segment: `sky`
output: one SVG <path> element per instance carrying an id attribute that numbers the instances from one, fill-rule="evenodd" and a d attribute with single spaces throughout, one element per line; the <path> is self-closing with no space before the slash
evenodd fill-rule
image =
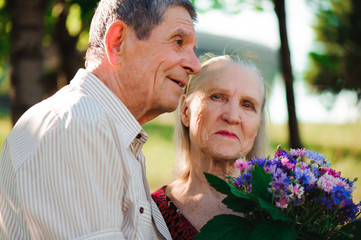
<path id="1" fill-rule="evenodd" d="M 291 54 L 291 59 L 294 75 L 300 76 L 295 79 L 294 87 L 295 91 L 296 110 L 297 116 L 300 122 L 322 123 L 352 123 L 361 120 L 360 107 L 356 108 L 356 98 L 354 94 L 349 92 L 343 92 L 336 98 L 330 110 L 323 102 L 329 101 L 326 95 L 321 96 L 312 92 L 311 88 L 302 80 L 302 76 L 307 68 L 308 60 L 308 52 L 315 49 L 315 35 L 312 26 L 315 20 L 313 11 L 306 4 L 306 0 L 286 0 L 286 17 L 289 43 Z M 251 9 L 242 9 L 241 13 L 234 15 L 224 13 L 220 11 L 211 11 L 207 13 L 199 14 L 196 27 L 196 31 L 204 32 L 219 35 L 245 40 L 261 44 L 274 50 L 278 50 L 280 45 L 278 25 L 278 21 L 273 9 L 271 1 L 262 13 Z M 269 99 L 269 113 L 271 122 L 278 123 L 283 123 L 287 122 L 287 112 L 285 92 L 282 77 L 277 77 Z"/>

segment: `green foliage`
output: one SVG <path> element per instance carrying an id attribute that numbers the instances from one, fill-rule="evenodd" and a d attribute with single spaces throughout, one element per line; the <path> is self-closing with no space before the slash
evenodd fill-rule
<path id="1" fill-rule="evenodd" d="M 205 173 L 204 173 L 206 178 L 216 190 L 228 196 L 223 200 L 223 202 L 226 206 L 234 211 L 239 212 L 244 212 L 248 213 L 249 212 L 256 207 L 257 203 L 257 200 L 251 201 L 250 202 L 251 198 L 255 198 L 255 196 L 251 194 L 245 194 L 237 189 L 233 186 L 227 182 L 220 178 L 211 174 Z"/>
<path id="2" fill-rule="evenodd" d="M 314 28 L 316 32 L 318 40 L 322 47 L 316 51 L 310 53 L 310 57 L 311 61 L 310 66 L 306 75 L 306 80 L 315 86 L 316 89 L 321 92 L 329 92 L 336 94 L 345 89 L 354 91 L 358 94 L 358 99 L 361 100 L 361 83 L 358 79 L 361 74 L 361 5 L 359 0 L 333 0 L 325 1 L 319 0 L 319 11 L 317 14 L 317 23 Z"/>
<path id="3" fill-rule="evenodd" d="M 78 0 L 58 1 L 50 0 L 48 6 L 46 10 L 45 19 L 45 45 L 48 45 L 55 38 L 55 30 L 58 26 L 61 17 L 65 15 L 66 19 L 65 24 L 66 24 L 66 28 L 70 36 L 78 38 L 78 41 L 84 41 L 84 39 L 79 37 L 86 35 L 86 38 L 89 32 L 91 20 L 94 14 L 97 4 L 98 0 Z M 81 49 L 77 50 L 84 50 L 87 44 L 81 43 Z"/>
<path id="4" fill-rule="evenodd" d="M 0 51 L 0 68 L 7 60 L 8 62 L 8 58 L 10 50 L 10 32 L 11 28 L 10 15 L 8 4 L 8 1 L 2 0 L 0 0 Z M 0 78 L 2 75 L 4 74 L 0 74 Z"/>
<path id="5" fill-rule="evenodd" d="M 253 240 L 294 240 L 297 238 L 297 234 L 295 230 L 292 226 L 283 224 L 282 222 L 278 221 L 265 221 L 265 222 L 258 225 L 252 232 L 252 233 L 248 239 Z"/>
<path id="6" fill-rule="evenodd" d="M 355 239 L 361 239 L 361 221 L 358 221 L 354 222 L 345 226 L 340 229 L 343 233 L 351 232 L 353 233 L 352 235 L 342 234 L 340 233 L 336 235 L 334 239 L 340 240 Z"/>
<path id="7" fill-rule="evenodd" d="M 246 214 L 252 214 L 252 211 L 259 211 L 264 212 L 268 215 L 274 220 L 291 221 L 292 220 L 283 213 L 283 212 L 273 205 L 268 202 L 272 202 L 272 196 L 268 189 L 272 180 L 271 174 L 266 174 L 263 168 L 257 165 L 252 173 L 252 192 L 250 193 L 241 192 L 232 185 L 226 181 L 218 177 L 211 174 L 205 173 L 206 178 L 210 185 L 218 191 L 228 196 L 222 201 L 228 208 L 234 211 L 239 212 Z"/>
<path id="8" fill-rule="evenodd" d="M 289 240 L 296 239 L 297 235 L 296 230 L 290 225 L 291 219 L 283 212 L 269 202 L 272 201 L 271 195 L 268 191 L 272 178 L 270 174 L 266 174 L 262 167 L 256 165 L 252 175 L 252 192 L 250 193 L 240 191 L 226 181 L 212 174 L 204 173 L 209 184 L 218 191 L 226 195 L 226 198 L 222 201 L 229 209 L 250 216 L 255 213 L 260 213 L 270 217 L 269 220 L 265 221 L 260 224 L 252 221 L 252 218 L 243 218 L 233 215 L 220 215 L 215 217 L 205 225 L 195 239 L 253 239 L 251 240 L 272 239 Z"/>
<path id="9" fill-rule="evenodd" d="M 218 215 L 209 221 L 201 230 L 202 233 L 197 235 L 192 239 L 197 240 L 208 240 L 213 239 L 211 240 L 236 239 L 248 239 L 250 234 L 249 228 L 250 229 L 252 228 L 252 224 L 244 218 L 238 216 L 232 215 Z"/>
<path id="10" fill-rule="evenodd" d="M 270 0 L 230 0 L 232 1 L 226 0 L 192 0 L 193 5 L 194 5 L 197 10 L 197 12 L 203 13 L 204 12 L 215 10 L 219 10 L 229 14 L 237 14 L 241 12 L 243 8 L 248 7 L 250 7 L 257 11 L 261 11 L 265 8 L 263 7 L 269 2 L 273 2 Z"/>
<path id="11" fill-rule="evenodd" d="M 262 199 L 266 201 L 271 201 L 272 197 L 272 195 L 268 190 L 269 187 L 270 189 L 270 184 L 272 180 L 272 176 L 270 174 L 266 174 L 263 168 L 257 165 L 256 165 L 253 173 L 252 184 L 253 188 L 252 189 L 252 193 L 258 196 Z"/>

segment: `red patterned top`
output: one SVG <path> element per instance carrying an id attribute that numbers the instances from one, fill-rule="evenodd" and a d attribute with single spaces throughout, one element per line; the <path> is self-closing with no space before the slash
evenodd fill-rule
<path id="1" fill-rule="evenodd" d="M 157 205 L 164 218 L 171 235 L 174 240 L 188 240 L 192 239 L 195 235 L 199 233 L 195 228 L 181 213 L 170 199 L 166 196 L 165 191 L 166 186 L 164 186 L 152 194 L 153 199 Z"/>

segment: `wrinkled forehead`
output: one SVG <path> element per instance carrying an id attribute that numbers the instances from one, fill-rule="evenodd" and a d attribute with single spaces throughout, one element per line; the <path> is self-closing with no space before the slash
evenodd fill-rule
<path id="1" fill-rule="evenodd" d="M 251 67 L 244 64 L 228 60 L 222 60 L 203 66 L 202 68 L 203 74 L 204 75 L 200 78 L 208 80 L 214 79 L 218 80 L 222 79 L 227 79 L 230 81 L 237 81 L 241 75 L 247 76 L 248 79 L 253 81 L 258 81 L 262 87 L 264 84 L 262 78 L 257 70 Z M 205 80 L 202 84 L 207 84 Z M 236 75 L 238 77 L 232 77 Z"/>

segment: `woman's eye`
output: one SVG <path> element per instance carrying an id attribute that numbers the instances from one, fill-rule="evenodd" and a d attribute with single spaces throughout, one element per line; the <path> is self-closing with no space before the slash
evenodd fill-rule
<path id="1" fill-rule="evenodd" d="M 216 100 L 221 100 L 222 98 L 222 96 L 218 94 L 215 94 L 211 96 L 211 99 Z"/>
<path id="2" fill-rule="evenodd" d="M 250 110 L 255 110 L 254 106 L 252 105 L 254 104 L 249 103 L 245 103 L 244 102 L 243 107 Z"/>

